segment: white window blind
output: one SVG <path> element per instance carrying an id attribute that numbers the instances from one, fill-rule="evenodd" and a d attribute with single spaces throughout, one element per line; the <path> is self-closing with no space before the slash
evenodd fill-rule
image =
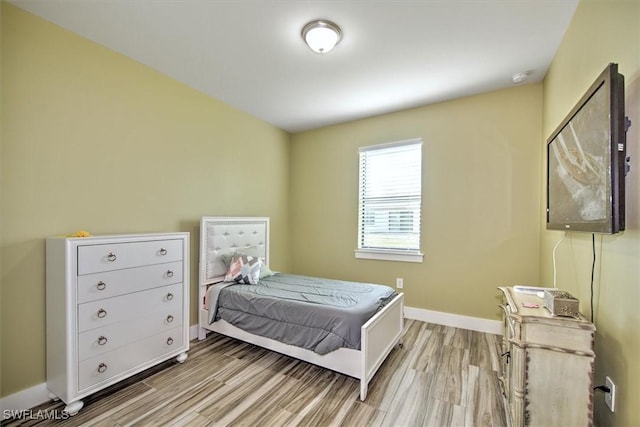
<path id="1" fill-rule="evenodd" d="M 421 187 L 422 139 L 406 141 L 360 148 L 359 187 L 359 228 L 357 256 L 365 252 L 382 252 L 420 254 Z M 370 258 L 368 255 L 359 257 Z"/>

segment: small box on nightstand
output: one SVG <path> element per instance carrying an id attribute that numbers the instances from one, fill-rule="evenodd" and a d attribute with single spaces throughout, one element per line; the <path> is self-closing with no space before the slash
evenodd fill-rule
<path id="1" fill-rule="evenodd" d="M 562 316 L 578 318 L 579 316 L 579 300 L 567 292 L 558 290 L 544 290 L 544 298 L 543 304 L 545 308 L 549 310 L 552 316 Z"/>

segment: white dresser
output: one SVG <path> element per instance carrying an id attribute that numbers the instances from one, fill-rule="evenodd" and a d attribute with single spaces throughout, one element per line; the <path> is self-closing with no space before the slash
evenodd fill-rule
<path id="1" fill-rule="evenodd" d="M 115 235 L 79 238 L 51 237 L 46 240 L 46 309 L 47 387 L 52 398 L 59 398 L 67 404 L 65 411 L 74 416 L 83 406 L 82 398 L 173 357 L 181 363 L 186 360 L 189 347 L 189 233 L 162 233 L 156 234 Z"/>
<path id="2" fill-rule="evenodd" d="M 549 311 L 543 307 L 543 300 L 534 295 L 517 293 L 510 287 L 501 287 L 504 315 L 504 326 L 501 382 L 507 399 L 507 414 L 510 418 L 512 427 L 531 426 L 550 427 L 559 426 L 592 426 L 593 392 L 594 346 L 595 326 L 584 318 L 552 317 Z M 526 307 L 526 305 L 537 304 L 538 308 Z"/>

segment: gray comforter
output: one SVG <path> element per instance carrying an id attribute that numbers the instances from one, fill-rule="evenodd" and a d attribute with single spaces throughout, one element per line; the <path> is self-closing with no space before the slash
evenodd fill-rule
<path id="1" fill-rule="evenodd" d="M 209 290 L 209 323 L 222 319 L 248 332 L 314 351 L 319 354 L 325 354 L 342 347 L 360 350 L 361 333 L 359 328 L 396 295 L 395 291 L 388 286 L 334 280 L 287 274 L 276 274 L 260 280 L 257 285 L 223 283 L 212 286 Z"/>

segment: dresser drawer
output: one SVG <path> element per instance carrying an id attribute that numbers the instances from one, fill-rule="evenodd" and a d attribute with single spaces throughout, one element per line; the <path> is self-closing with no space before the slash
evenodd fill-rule
<path id="1" fill-rule="evenodd" d="M 138 367 L 171 352 L 178 351 L 184 344 L 181 326 L 167 331 L 100 355 L 80 362 L 78 368 L 78 387 L 79 391 L 108 380 L 127 371 Z"/>
<path id="2" fill-rule="evenodd" d="M 183 260 L 183 240 L 158 240 L 118 243 L 78 246 L 78 274 L 81 275 L 128 268 Z"/>
<path id="3" fill-rule="evenodd" d="M 168 263 L 152 265 L 142 267 L 103 272 L 79 276 L 77 284 L 77 295 L 78 303 L 82 303 L 116 296 L 156 287 L 179 283 L 183 282 L 183 265 L 181 261 Z"/>
<path id="4" fill-rule="evenodd" d="M 175 311 L 182 308 L 182 283 L 171 285 L 105 299 L 78 304 L 78 333 L 116 323 L 143 317 L 148 313 L 159 311 L 163 309 Z"/>
<path id="5" fill-rule="evenodd" d="M 146 314 L 142 317 L 136 319 L 116 323 L 80 333 L 78 339 L 78 359 L 81 361 L 116 349 L 139 340 L 182 325 L 182 307 L 173 307 L 173 309 L 168 309 Z"/>

